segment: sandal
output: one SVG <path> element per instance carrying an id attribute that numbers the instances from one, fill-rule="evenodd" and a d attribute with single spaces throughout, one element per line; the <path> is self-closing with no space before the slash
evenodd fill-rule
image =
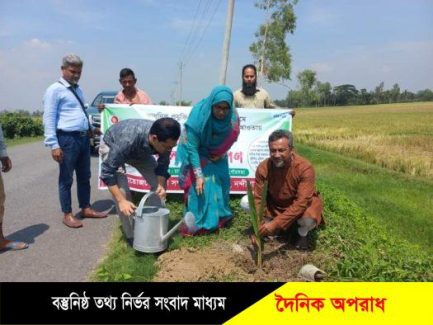
<path id="1" fill-rule="evenodd" d="M 218 224 L 218 228 L 224 228 L 231 219 L 232 221 L 232 217 L 231 216 L 229 217 L 225 217 L 220 219 Z"/>
<path id="2" fill-rule="evenodd" d="M 206 234 L 210 233 L 210 231 L 206 229 L 202 228 L 196 231 L 192 232 L 191 232 L 185 224 L 182 224 L 179 229 L 179 231 L 182 237 L 190 237 L 202 235 L 206 235 Z"/>
<path id="3" fill-rule="evenodd" d="M 182 224 L 179 229 L 179 232 L 182 237 L 192 237 L 194 234 L 189 231 L 187 226 L 184 224 Z"/>
<path id="4" fill-rule="evenodd" d="M 1 249 L 0 247 L 0 251 L 9 251 L 21 250 L 25 249 L 29 247 L 29 244 L 24 242 L 14 241 L 7 241 L 6 245 L 4 245 Z"/>

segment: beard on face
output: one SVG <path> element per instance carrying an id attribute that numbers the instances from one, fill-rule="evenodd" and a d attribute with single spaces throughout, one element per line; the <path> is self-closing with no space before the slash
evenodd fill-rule
<path id="1" fill-rule="evenodd" d="M 247 96 L 254 96 L 257 91 L 256 86 L 256 82 L 252 83 L 253 84 L 248 84 L 244 82 L 242 84 L 242 92 Z"/>
<path id="2" fill-rule="evenodd" d="M 272 161 L 275 167 L 277 168 L 281 168 L 285 166 L 285 161 L 283 159 L 279 159 L 277 160 L 273 159 Z"/>

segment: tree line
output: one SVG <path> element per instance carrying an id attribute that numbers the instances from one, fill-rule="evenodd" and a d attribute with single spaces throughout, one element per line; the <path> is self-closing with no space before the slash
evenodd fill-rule
<path id="1" fill-rule="evenodd" d="M 287 97 L 282 100 L 275 100 L 276 104 L 282 107 L 309 107 L 314 106 L 318 107 L 329 106 L 361 105 L 380 104 L 397 103 L 421 101 L 433 101 L 433 91 L 429 89 L 420 90 L 415 93 L 407 90 L 402 91 L 398 83 L 394 84 L 391 89 L 385 89 L 385 85 L 383 81 L 371 91 L 364 88 L 358 90 L 353 84 L 344 84 L 333 86 L 328 82 L 322 82 L 317 80 L 315 71 L 307 69 L 297 74 L 297 79 L 299 84 L 297 89 L 289 91 Z"/>

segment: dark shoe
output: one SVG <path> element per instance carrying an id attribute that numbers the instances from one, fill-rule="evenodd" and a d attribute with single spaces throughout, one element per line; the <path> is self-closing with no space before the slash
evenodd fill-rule
<path id="1" fill-rule="evenodd" d="M 0 248 L 0 252 L 12 250 L 11 251 L 17 250 L 21 250 L 25 249 L 29 247 L 29 244 L 24 242 L 16 241 L 5 240 L 4 245 L 3 244 Z"/>
<path id="2" fill-rule="evenodd" d="M 310 248 L 310 244 L 309 241 L 308 236 L 300 236 L 298 240 L 295 245 L 295 248 L 298 250 L 305 251 L 309 249 Z"/>
<path id="3" fill-rule="evenodd" d="M 79 228 L 83 226 L 82 222 L 71 215 L 66 215 L 68 216 L 64 216 L 63 223 L 67 226 L 71 228 Z"/>
<path id="4" fill-rule="evenodd" d="M 81 211 L 81 216 L 84 218 L 103 218 L 107 217 L 107 214 L 103 212 L 99 212 L 94 210 L 90 208 L 87 208 Z"/>

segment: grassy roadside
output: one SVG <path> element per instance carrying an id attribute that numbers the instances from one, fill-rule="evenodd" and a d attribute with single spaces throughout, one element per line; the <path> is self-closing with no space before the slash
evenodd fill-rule
<path id="1" fill-rule="evenodd" d="M 432 200 L 428 194 L 433 192 L 433 183 L 415 179 L 357 160 L 340 155 L 298 144 L 297 150 L 314 164 L 318 177 L 318 187 L 322 193 L 325 203 L 325 216 L 327 224 L 316 233 L 317 248 L 312 254 L 312 259 L 318 261 L 327 269 L 333 281 L 352 280 L 375 281 L 433 281 L 432 241 L 433 235 Z M 101 264 L 92 277 L 93 281 L 150 281 L 157 270 L 154 264 L 158 255 L 138 253 L 126 245 L 120 234 L 120 230 L 116 230 L 111 246 L 110 254 Z M 183 246 L 203 247 L 214 241 L 224 240 L 233 242 L 245 235 L 244 231 L 249 225 L 248 217 L 239 208 L 239 196 L 233 196 L 230 203 L 234 211 L 235 219 L 229 228 L 208 236 L 181 239 L 178 234 L 170 241 L 169 250 Z M 178 220 L 182 212 L 181 195 L 170 195 L 168 202 L 172 218 Z"/>
<path id="2" fill-rule="evenodd" d="M 5 142 L 7 146 L 8 147 L 12 147 L 18 145 L 36 142 L 42 141 L 44 139 L 43 136 L 39 136 L 37 137 L 23 137 L 11 139 L 5 138 Z"/>
<path id="3" fill-rule="evenodd" d="M 337 189 L 346 195 L 352 201 L 383 224 L 391 235 L 403 238 L 408 241 L 431 251 L 433 244 L 433 196 L 433 181 L 414 178 L 354 159 L 345 157 L 341 155 L 302 145 L 297 145 L 298 152 L 308 158 L 315 165 L 318 183 Z"/>
<path id="4" fill-rule="evenodd" d="M 318 232 L 317 247 L 317 254 L 323 253 L 327 257 L 325 264 L 334 281 L 354 279 L 366 281 L 433 281 L 433 260 L 432 256 L 433 226 L 432 197 L 428 194 L 433 192 L 433 182 L 413 178 L 360 161 L 336 154 L 302 145 L 297 145 L 298 152 L 312 161 L 316 168 L 318 187 L 324 199 L 326 227 Z"/>
<path id="5" fill-rule="evenodd" d="M 90 281 L 100 281 L 104 282 L 109 281 L 133 281 L 142 282 L 151 281 L 157 270 L 154 265 L 156 261 L 157 257 L 155 254 L 144 254 L 137 252 L 128 245 L 122 234 L 120 226 L 115 229 L 107 249 L 108 255 L 98 267 L 90 276 Z"/>
<path id="6" fill-rule="evenodd" d="M 146 254 L 138 252 L 126 244 L 126 242 L 121 232 L 120 221 L 119 226 L 115 229 L 107 250 L 109 253 L 97 268 L 90 276 L 90 281 L 152 281 L 153 276 L 157 271 L 155 264 L 159 254 Z M 218 232 L 205 236 L 186 238 L 182 238 L 179 234 L 175 234 L 169 241 L 169 245 L 168 250 L 173 250 L 182 246 L 199 248 L 209 245 L 214 241 L 221 240 L 234 241 L 242 236 L 245 229 L 249 226 L 249 222 L 245 213 L 241 211 L 239 206 L 240 196 L 234 196 L 230 203 L 232 210 L 237 217 L 233 221 L 231 227 Z M 181 194 L 168 194 L 167 206 L 170 210 L 170 214 L 169 229 L 179 221 L 182 215 L 182 211 L 183 207 Z M 137 204 L 139 199 L 134 200 Z"/>
<path id="7" fill-rule="evenodd" d="M 324 195 L 326 222 L 326 226 L 317 233 L 317 248 L 314 252 L 315 256 L 321 257 L 316 265 L 319 265 L 329 273 L 328 281 L 433 281 L 433 259 L 430 251 L 422 248 L 418 245 L 412 244 L 402 238 L 391 235 L 386 227 L 374 216 L 368 213 L 361 207 L 349 199 L 347 195 L 332 187 L 320 183 L 320 189 Z"/>

